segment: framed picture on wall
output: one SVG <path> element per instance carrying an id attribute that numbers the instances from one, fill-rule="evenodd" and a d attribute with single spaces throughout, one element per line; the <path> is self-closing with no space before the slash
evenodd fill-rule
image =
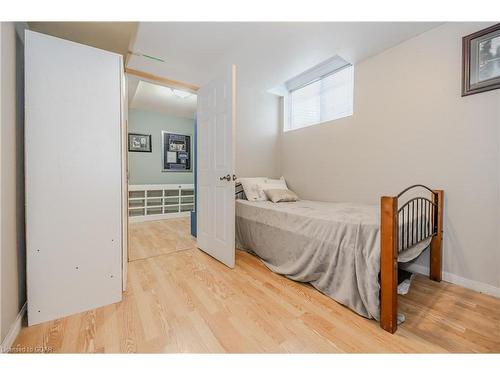
<path id="1" fill-rule="evenodd" d="M 168 172 L 182 172 L 191 171 L 191 135 L 176 134 L 163 131 L 162 136 L 163 171 Z"/>
<path id="2" fill-rule="evenodd" d="M 500 23 L 463 37 L 462 58 L 463 65 L 462 80 L 462 96 L 469 95 L 500 88 Z"/>
<path id="3" fill-rule="evenodd" d="M 151 137 L 151 135 L 139 134 L 133 133 L 129 133 L 128 136 L 128 150 L 131 152 L 152 152 Z"/>

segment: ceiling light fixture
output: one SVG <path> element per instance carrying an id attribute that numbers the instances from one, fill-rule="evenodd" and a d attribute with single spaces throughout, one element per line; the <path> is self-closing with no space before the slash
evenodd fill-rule
<path id="1" fill-rule="evenodd" d="M 178 97 L 182 99 L 184 99 L 192 95 L 191 93 L 184 91 L 176 89 L 171 89 L 173 94 Z"/>

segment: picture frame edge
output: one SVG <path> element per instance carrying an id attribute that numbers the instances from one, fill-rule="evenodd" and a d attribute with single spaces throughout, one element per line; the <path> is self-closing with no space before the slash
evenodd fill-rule
<path id="1" fill-rule="evenodd" d="M 475 89 L 471 89 L 470 82 L 470 44 L 472 40 L 496 31 L 500 30 L 500 23 L 496 23 L 486 28 L 467 35 L 462 38 L 462 83 L 461 87 L 462 89 L 461 96 L 463 97 L 472 95 L 493 90 L 500 89 L 500 81 L 487 86 L 481 87 Z M 498 79 L 500 80 L 500 76 Z"/>

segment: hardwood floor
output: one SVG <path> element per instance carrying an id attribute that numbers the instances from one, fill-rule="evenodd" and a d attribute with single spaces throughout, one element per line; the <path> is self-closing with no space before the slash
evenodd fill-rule
<path id="1" fill-rule="evenodd" d="M 394 336 L 380 329 L 377 322 L 363 318 L 307 285 L 292 281 L 271 272 L 255 257 L 245 252 L 237 251 L 235 268 L 231 270 L 196 248 L 192 247 L 183 251 L 150 252 L 144 248 L 136 253 L 141 257 L 150 254 L 159 255 L 134 261 L 129 264 L 128 288 L 122 302 L 32 327 L 24 327 L 13 346 L 14 352 L 39 351 L 70 352 L 247 352 L 290 353 L 383 352 L 500 352 L 500 299 L 477 293 L 445 282 L 435 283 L 422 276 L 416 278 L 408 295 L 400 298 L 400 308 L 406 315 L 407 319 Z M 133 228 L 136 238 L 131 244 L 161 248 L 164 240 L 161 227 L 170 225 L 150 222 L 141 225 L 146 230 L 140 231 Z M 172 226 L 186 230 L 186 225 L 172 222 Z"/>
<path id="2" fill-rule="evenodd" d="M 196 247 L 196 240 L 190 234 L 190 221 L 186 218 L 174 219 L 135 223 L 129 224 L 129 239 L 130 243 L 129 250 L 129 261 L 132 261 L 160 255 L 167 254 Z"/>

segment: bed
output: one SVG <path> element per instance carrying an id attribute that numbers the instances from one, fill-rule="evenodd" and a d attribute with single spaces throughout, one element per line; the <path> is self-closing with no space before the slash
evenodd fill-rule
<path id="1" fill-rule="evenodd" d="M 398 321 L 397 306 L 398 260 L 406 262 L 416 257 L 427 247 L 431 246 L 431 278 L 437 281 L 441 280 L 442 191 L 434 191 L 422 185 L 411 186 L 395 197 L 382 197 L 380 205 L 370 205 L 302 200 L 291 202 L 247 201 L 241 187 L 236 184 L 236 247 L 256 254 L 269 269 L 296 281 L 307 282 L 320 291 L 365 317 L 378 320 L 383 328 L 392 333 L 396 332 Z M 409 198 L 401 198 L 417 189 L 428 191 L 429 198 L 414 194 Z M 403 320 L 400 314 L 399 322 Z"/>

